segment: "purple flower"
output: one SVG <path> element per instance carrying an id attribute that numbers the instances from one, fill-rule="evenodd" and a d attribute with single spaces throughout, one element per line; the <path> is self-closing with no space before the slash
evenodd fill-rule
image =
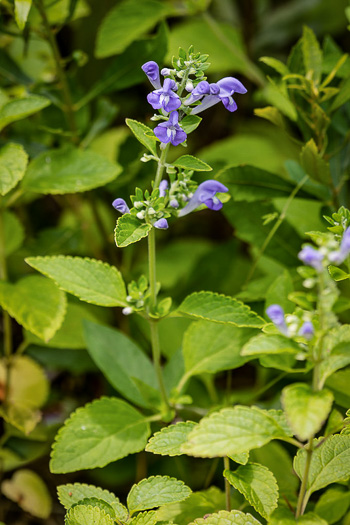
<path id="1" fill-rule="evenodd" d="M 160 197 L 165 197 L 166 193 L 166 189 L 167 190 L 169 185 L 167 180 L 164 179 L 160 182 L 159 187 L 159 193 Z"/>
<path id="2" fill-rule="evenodd" d="M 131 213 L 130 212 L 129 208 L 124 199 L 120 198 L 118 198 L 114 200 L 112 204 L 114 208 L 118 211 L 123 214 L 127 213 Z"/>
<path id="3" fill-rule="evenodd" d="M 281 333 L 287 336 L 288 334 L 288 329 L 286 325 L 284 315 L 284 311 L 283 309 L 280 305 L 276 304 L 272 304 L 274 305 L 270 305 L 266 310 L 266 313 L 273 323 L 279 330 Z"/>
<path id="4" fill-rule="evenodd" d="M 168 223 L 166 219 L 164 218 L 162 218 L 158 220 L 152 225 L 156 228 L 159 229 L 167 229 L 168 227 Z"/>
<path id="5" fill-rule="evenodd" d="M 216 84 L 212 84 L 204 85 L 202 81 L 197 85 L 196 89 L 202 84 L 200 91 L 207 90 L 207 92 L 202 94 L 203 98 L 201 104 L 192 109 L 191 114 L 197 114 L 221 101 L 226 109 L 232 112 L 237 109 L 237 105 L 231 96 L 235 93 L 244 94 L 248 91 L 239 80 L 233 77 L 225 77 L 217 82 Z M 196 100 L 200 100 L 199 91 L 195 93 Z M 220 91 L 216 91 L 218 87 Z M 193 89 L 190 100 L 193 94 Z M 194 102 L 193 99 L 190 103 Z M 187 100 L 186 104 L 188 104 Z M 209 85 L 209 92 L 208 90 Z"/>
<path id="6" fill-rule="evenodd" d="M 304 264 L 311 266 L 317 270 L 322 272 L 323 268 L 322 262 L 324 258 L 324 255 L 318 250 L 310 246 L 304 246 L 302 250 L 299 252 L 298 257 Z"/>
<path id="7" fill-rule="evenodd" d="M 340 249 L 334 252 L 329 254 L 329 260 L 332 262 L 336 264 L 341 264 L 346 258 L 349 255 L 350 251 L 350 227 L 348 227 L 345 231 L 343 235 L 342 240 L 340 245 Z"/>
<path id="8" fill-rule="evenodd" d="M 153 61 L 148 61 L 140 68 L 144 71 L 154 88 L 157 89 L 161 88 L 161 85 L 159 73 L 159 67 L 157 63 Z"/>
<path id="9" fill-rule="evenodd" d="M 173 111 L 177 109 L 181 106 L 181 101 L 178 95 L 173 91 L 177 90 L 177 85 L 175 81 L 169 78 L 166 78 L 163 83 L 163 87 L 155 90 L 148 95 L 147 99 L 154 109 L 162 109 L 167 112 Z"/>
<path id="10" fill-rule="evenodd" d="M 176 146 L 185 141 L 187 137 L 186 133 L 183 130 L 178 123 L 178 111 L 173 111 L 170 115 L 168 121 L 160 124 L 154 129 L 154 133 L 159 140 L 163 143 L 170 143 Z"/>
<path id="11" fill-rule="evenodd" d="M 311 340 L 314 334 L 314 328 L 312 322 L 308 321 L 307 321 L 305 322 L 304 322 L 299 331 L 299 335 L 304 336 L 306 339 Z"/>
<path id="12" fill-rule="evenodd" d="M 178 216 L 183 216 L 193 211 L 201 205 L 204 204 L 212 210 L 216 211 L 221 209 L 223 205 L 221 201 L 215 196 L 217 192 L 227 192 L 228 188 L 221 183 L 215 180 L 207 180 L 199 185 L 197 189 L 188 203 L 184 208 L 179 211 Z"/>
<path id="13" fill-rule="evenodd" d="M 210 84 L 206 81 L 202 81 L 198 83 L 198 84 L 192 91 L 190 96 L 184 103 L 185 105 L 189 105 L 201 99 L 205 95 L 218 95 L 220 91 L 220 89 L 219 85 L 214 83 Z"/>

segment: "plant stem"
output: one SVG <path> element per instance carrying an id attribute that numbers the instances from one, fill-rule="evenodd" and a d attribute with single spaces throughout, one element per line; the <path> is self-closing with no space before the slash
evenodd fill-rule
<path id="1" fill-rule="evenodd" d="M 64 110 L 67 122 L 72 135 L 72 143 L 78 143 L 79 139 L 75 116 L 74 107 L 68 82 L 62 63 L 62 58 L 54 35 L 51 29 L 49 21 L 46 14 L 44 5 L 42 0 L 36 0 L 35 4 L 40 14 L 45 29 L 47 40 L 52 50 L 53 56 L 56 66 L 56 73 L 62 88 L 62 93 L 65 104 Z"/>
<path id="2" fill-rule="evenodd" d="M 307 455 L 303 477 L 299 493 L 296 512 L 296 518 L 299 518 L 304 512 L 308 501 L 307 490 L 307 485 L 310 468 L 313 451 L 312 446 L 314 440 L 310 439 L 308 444 L 308 448 L 306 450 Z"/>
<path id="3" fill-rule="evenodd" d="M 225 493 L 226 509 L 229 513 L 231 510 L 231 497 L 230 499 L 231 486 L 226 477 L 225 480 Z M 230 470 L 230 462 L 228 457 L 224 457 L 224 466 L 225 470 Z"/>
<path id="4" fill-rule="evenodd" d="M 158 188 L 161 181 L 165 166 L 166 162 L 166 158 L 169 150 L 170 144 L 169 142 L 162 151 L 159 159 L 158 164 L 157 170 L 154 183 L 153 185 L 153 189 L 154 189 Z"/>

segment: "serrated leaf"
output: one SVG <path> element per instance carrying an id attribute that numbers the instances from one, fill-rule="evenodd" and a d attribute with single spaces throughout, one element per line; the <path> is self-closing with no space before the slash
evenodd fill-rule
<path id="1" fill-rule="evenodd" d="M 189 155 L 183 155 L 177 159 L 172 163 L 174 166 L 182 168 L 187 170 L 202 171 L 211 171 L 212 169 L 208 164 L 197 158 L 193 156 Z"/>
<path id="2" fill-rule="evenodd" d="M 249 450 L 260 447 L 272 440 L 279 438 L 284 439 L 287 435 L 284 429 L 273 416 L 267 411 L 261 410 L 256 407 L 246 407 L 237 405 L 233 408 L 226 408 L 212 414 L 202 419 L 199 424 L 189 433 L 187 442 L 180 448 L 184 453 L 198 457 L 222 457 L 249 451 Z"/>
<path id="3" fill-rule="evenodd" d="M 60 327 L 63 321 L 66 310 L 66 298 L 64 293 L 50 280 L 37 275 L 31 275 L 22 278 L 15 284 L 0 281 L 0 305 L 20 324 L 43 340 L 47 340 L 51 338 Z"/>
<path id="4" fill-rule="evenodd" d="M 249 452 L 242 452 L 238 454 L 232 454 L 228 456 L 231 460 L 241 465 L 245 465 L 248 463 L 249 457 Z"/>
<path id="5" fill-rule="evenodd" d="M 163 505 L 181 501 L 187 498 L 191 493 L 191 489 L 181 481 L 167 476 L 153 476 L 142 480 L 131 488 L 127 498 L 127 505 L 131 515 L 138 511 L 146 510 Z"/>
<path id="6" fill-rule="evenodd" d="M 32 4 L 32 0 L 15 0 L 15 16 L 16 22 L 20 30 L 23 30 L 25 26 L 29 13 Z"/>
<path id="7" fill-rule="evenodd" d="M 76 296 L 80 299 L 89 303 L 105 306 L 126 306 L 126 292 L 124 283 L 121 274 L 116 268 L 98 260 L 78 257 L 64 256 L 50 256 L 48 257 L 30 257 L 26 259 L 27 263 L 40 272 L 54 280 L 60 288 Z"/>
<path id="8" fill-rule="evenodd" d="M 314 441 L 314 448 L 311 461 L 307 485 L 307 496 L 309 496 L 314 492 L 327 486 L 332 483 L 335 483 L 347 480 L 350 476 L 350 435 L 342 435 L 336 434 L 328 438 L 322 443 L 324 438 L 320 438 Z M 307 453 L 305 449 L 300 449 L 294 459 L 294 469 L 300 479 L 303 479 L 304 472 Z"/>
<path id="9" fill-rule="evenodd" d="M 328 268 L 329 273 L 334 280 L 338 282 L 339 281 L 345 280 L 349 278 L 350 276 L 350 274 L 339 268 L 335 266 L 331 265 Z"/>
<path id="10" fill-rule="evenodd" d="M 315 506 L 315 511 L 318 515 L 323 517 L 327 522 L 330 525 L 339 521 L 344 515 L 348 509 L 350 502 L 350 495 L 349 491 L 345 491 L 340 488 L 330 488 L 325 492 L 321 495 Z"/>
<path id="11" fill-rule="evenodd" d="M 302 149 L 300 157 L 302 166 L 305 171 L 310 177 L 312 179 L 323 184 L 328 185 L 330 184 L 331 178 L 330 169 L 329 165 L 323 158 L 318 151 L 317 147 L 313 139 L 310 139 L 305 145 Z"/>
<path id="12" fill-rule="evenodd" d="M 51 104 L 51 103 L 47 98 L 37 95 L 30 95 L 25 97 L 7 101 L 3 104 L 0 103 L 0 131 L 7 125 L 11 123 L 25 118 L 37 112 Z"/>
<path id="13" fill-rule="evenodd" d="M 152 453 L 157 454 L 171 456 L 175 456 L 182 455 L 181 447 L 187 440 L 188 435 L 196 425 L 196 423 L 189 421 L 184 422 L 179 422 L 165 427 L 160 431 L 155 433 L 150 439 L 145 450 Z"/>
<path id="14" fill-rule="evenodd" d="M 51 512 L 52 504 L 52 499 L 45 483 L 36 473 L 28 469 L 22 469 L 15 472 L 12 478 L 4 480 L 1 485 L 2 492 L 6 497 L 15 502 L 25 511 L 30 513 L 33 516 L 43 519 L 48 518 Z"/>
<path id="15" fill-rule="evenodd" d="M 234 510 L 230 512 L 222 510 L 216 513 L 207 515 L 205 518 L 200 518 L 196 519 L 188 525 L 261 525 L 261 523 L 257 520 L 250 514 L 246 514 L 238 510 Z"/>
<path id="16" fill-rule="evenodd" d="M 125 122 L 139 142 L 145 146 L 154 156 L 158 157 L 157 150 L 157 140 L 153 132 L 153 130 L 144 124 L 132 119 L 126 119 Z M 145 133 L 152 133 L 153 137 L 147 134 Z"/>
<path id="17" fill-rule="evenodd" d="M 243 346 L 241 353 L 242 356 L 251 356 L 269 354 L 271 355 L 287 353 L 295 354 L 300 353 L 301 349 L 299 345 L 294 341 L 282 335 L 269 335 L 261 334 L 254 337 Z"/>
<path id="18" fill-rule="evenodd" d="M 318 84 L 320 80 L 322 72 L 322 64 L 323 60 L 322 53 L 320 46 L 314 33 L 310 27 L 304 26 L 302 40 L 301 39 L 303 57 L 305 69 L 307 74 L 311 72 L 313 80 Z"/>
<path id="19" fill-rule="evenodd" d="M 131 519 L 128 523 L 128 525 L 154 525 L 159 521 L 157 515 L 156 511 L 152 511 L 148 512 L 141 512 L 135 517 Z"/>
<path id="20" fill-rule="evenodd" d="M 250 464 L 240 466 L 234 472 L 229 470 L 224 470 L 224 477 L 228 480 L 231 485 L 237 489 L 262 517 L 268 519 L 272 512 L 277 507 L 279 494 L 277 482 L 272 472 L 265 466 L 255 463 L 248 463 Z"/>
<path id="21" fill-rule="evenodd" d="M 119 399 L 104 397 L 76 410 L 65 423 L 56 436 L 52 451 L 50 466 L 52 473 L 61 473 L 72 472 L 83 469 L 102 467 L 113 461 L 120 459 L 132 453 L 138 452 L 145 447 L 150 431 L 148 422 L 140 413 L 127 403 Z"/>
<path id="22" fill-rule="evenodd" d="M 147 237 L 152 227 L 149 223 L 141 223 L 137 217 L 130 214 L 124 214 L 117 220 L 117 224 L 115 230 L 115 241 L 118 247 L 125 247 L 140 240 L 145 237 Z"/>
<path id="23" fill-rule="evenodd" d="M 5 195 L 16 186 L 19 181 L 23 178 L 28 164 L 28 156 L 22 145 L 18 144 L 10 143 L 0 149 L 0 194 Z"/>
<path id="24" fill-rule="evenodd" d="M 45 194 L 62 194 L 80 192 L 84 192 L 102 186 L 115 179 L 122 171 L 121 167 L 117 164 L 109 160 L 105 157 L 90 150 L 83 150 L 70 146 L 46 151 L 37 156 L 30 164 L 24 177 L 21 184 L 23 191 L 30 191 Z"/>
<path id="25" fill-rule="evenodd" d="M 12 212 L 8 211 L 4 211 L 3 214 L 4 231 L 5 245 L 5 255 L 8 256 L 17 250 L 23 243 L 25 234 L 24 229 L 22 225 L 17 216 Z"/>
<path id="26" fill-rule="evenodd" d="M 115 519 L 116 518 L 114 510 L 110 504 L 101 499 L 94 497 L 88 497 L 90 498 L 85 498 L 79 502 L 79 505 L 97 507 L 102 510 L 113 519 Z"/>
<path id="27" fill-rule="evenodd" d="M 114 521 L 109 514 L 106 514 L 104 510 L 101 509 L 97 506 L 81 505 L 77 505 L 70 509 L 67 514 L 65 520 L 65 525 L 114 525 Z"/>
<path id="28" fill-rule="evenodd" d="M 239 301 L 231 297 L 211 292 L 202 291 L 193 293 L 185 298 L 176 311 L 176 313 L 183 314 L 189 317 L 203 319 L 220 323 L 227 323 L 236 326 L 243 327 L 260 328 L 266 324 L 264 320 L 254 312 L 246 305 Z"/>
<path id="29" fill-rule="evenodd" d="M 295 383 L 284 388 L 282 392 L 282 403 L 289 423 L 296 436 L 302 441 L 306 441 L 313 437 L 320 430 L 328 415 L 331 409 L 333 401 L 333 395 L 329 390 L 313 391 L 309 385 L 302 383 Z"/>
<path id="30" fill-rule="evenodd" d="M 3 404 L 0 408 L 0 416 L 8 423 L 26 435 L 30 435 L 40 421 L 42 416 L 40 411 L 30 406 L 26 402 L 19 404 L 20 403 L 13 404 L 8 402 L 5 407 Z"/>

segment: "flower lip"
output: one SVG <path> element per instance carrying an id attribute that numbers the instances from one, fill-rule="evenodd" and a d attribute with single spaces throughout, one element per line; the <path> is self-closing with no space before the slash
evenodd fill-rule
<path id="1" fill-rule="evenodd" d="M 178 213 L 179 217 L 186 215 L 193 211 L 201 205 L 204 204 L 210 209 L 216 211 L 220 210 L 223 205 L 221 201 L 216 197 L 216 193 L 220 192 L 221 193 L 228 192 L 228 188 L 218 181 L 214 180 L 207 180 L 199 185 L 195 192 L 185 207 L 181 209 Z"/>
<path id="2" fill-rule="evenodd" d="M 187 135 L 178 123 L 178 111 L 172 111 L 167 122 L 163 122 L 154 129 L 154 133 L 161 142 L 165 144 L 170 142 L 175 146 L 176 146 L 185 141 L 187 137 Z"/>
<path id="3" fill-rule="evenodd" d="M 118 198 L 114 200 L 112 204 L 114 208 L 118 211 L 123 214 L 128 213 L 130 213 L 130 210 L 127 204 L 124 199 L 120 198 Z"/>
<path id="4" fill-rule="evenodd" d="M 159 73 L 159 67 L 157 63 L 153 61 L 149 61 L 147 62 L 140 67 L 144 71 L 152 85 L 157 89 L 161 88 L 160 78 Z"/>
<path id="5" fill-rule="evenodd" d="M 154 109 L 162 109 L 167 112 L 173 111 L 177 109 L 181 106 L 181 99 L 175 92 L 178 88 L 177 84 L 173 79 L 169 78 L 165 78 L 163 86 L 148 94 L 147 100 L 151 105 Z"/>

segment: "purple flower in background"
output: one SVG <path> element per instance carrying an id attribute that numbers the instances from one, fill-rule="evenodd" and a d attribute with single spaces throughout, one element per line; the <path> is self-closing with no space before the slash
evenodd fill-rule
<path id="1" fill-rule="evenodd" d="M 329 254 L 329 260 L 334 263 L 337 264 L 341 264 L 346 258 L 349 255 L 350 251 L 350 227 L 348 227 L 345 231 L 342 238 L 340 246 L 340 249 L 334 252 Z"/>
<path id="2" fill-rule="evenodd" d="M 286 323 L 285 324 L 284 312 L 283 308 L 280 305 L 276 304 L 272 304 L 274 305 L 270 305 L 266 310 L 266 313 L 273 323 L 279 330 L 284 335 L 288 336 L 288 329 Z"/>
<path id="3" fill-rule="evenodd" d="M 123 214 L 127 213 L 131 213 L 130 212 L 129 208 L 124 199 L 120 198 L 118 198 L 114 200 L 112 204 L 114 208 L 118 211 Z"/>
<path id="4" fill-rule="evenodd" d="M 322 262 L 324 258 L 324 255 L 318 250 L 310 246 L 304 246 L 302 250 L 299 252 L 298 257 L 304 264 L 311 266 L 317 270 L 322 272 L 323 268 Z"/>
<path id="5" fill-rule="evenodd" d="M 314 328 L 312 322 L 308 321 L 307 321 L 305 322 L 304 322 L 299 331 L 299 335 L 304 336 L 306 339 L 311 340 L 314 334 Z"/>
<path id="6" fill-rule="evenodd" d="M 168 227 L 168 223 L 166 219 L 164 218 L 162 218 L 158 220 L 152 225 L 156 228 L 159 229 L 167 229 Z"/>
<path id="7" fill-rule="evenodd" d="M 217 192 L 223 193 L 228 191 L 228 188 L 221 183 L 215 180 L 209 180 L 200 184 L 197 189 L 188 203 L 184 208 L 179 211 L 178 216 L 183 216 L 193 211 L 201 205 L 204 204 L 212 210 L 217 211 L 221 209 L 223 205 L 221 201 L 215 196 Z"/>
<path id="8" fill-rule="evenodd" d="M 166 189 L 167 190 L 169 185 L 167 180 L 164 179 L 160 182 L 159 187 L 159 193 L 160 197 L 165 197 L 166 193 Z"/>
<path id="9" fill-rule="evenodd" d="M 208 84 L 209 87 L 209 92 L 203 94 L 203 99 L 201 100 L 201 104 L 192 109 L 191 114 L 197 114 L 221 101 L 226 109 L 232 112 L 237 109 L 237 105 L 231 96 L 235 93 L 244 94 L 248 91 L 239 80 L 233 77 L 225 77 L 217 82 L 216 84 Z M 200 89 L 203 90 L 208 89 L 204 84 Z M 197 87 L 191 93 L 191 99 L 193 92 L 201 83 L 199 83 Z M 198 91 L 197 100 L 200 99 Z M 215 93 L 218 87 L 219 91 Z"/>
<path id="10" fill-rule="evenodd" d="M 175 147 L 186 140 L 187 136 L 186 134 L 178 123 L 178 111 L 173 111 L 170 115 L 168 121 L 160 124 L 154 129 L 154 133 L 159 140 L 163 143 L 167 143 L 171 142 Z"/>
<path id="11" fill-rule="evenodd" d="M 140 68 L 144 71 L 154 88 L 157 89 L 161 88 L 161 85 L 159 73 L 159 67 L 157 63 L 153 61 L 148 61 Z"/>
<path id="12" fill-rule="evenodd" d="M 173 111 L 177 109 L 181 106 L 181 101 L 178 95 L 173 91 L 177 90 L 177 85 L 175 81 L 169 78 L 166 78 L 163 83 L 163 87 L 155 90 L 148 95 L 147 99 L 154 109 L 162 109 L 167 112 Z"/>

